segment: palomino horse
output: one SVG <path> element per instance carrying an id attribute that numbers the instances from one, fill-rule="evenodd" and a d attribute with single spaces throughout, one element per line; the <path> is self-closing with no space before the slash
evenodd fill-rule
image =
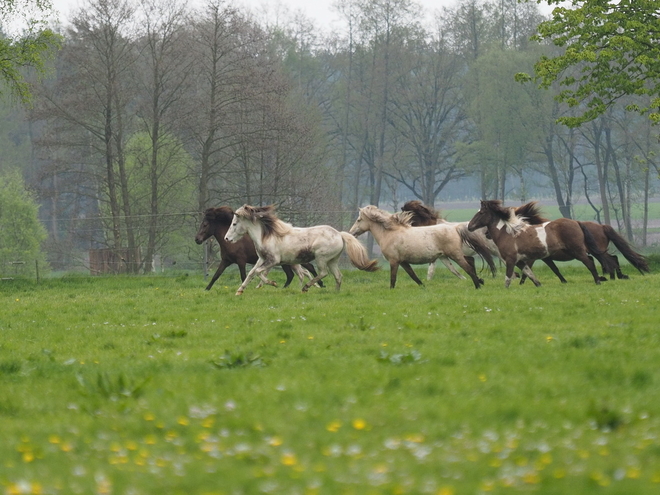
<path id="1" fill-rule="evenodd" d="M 586 228 L 592 236 L 598 249 L 597 253 L 589 253 L 595 255 L 601 264 L 603 271 L 603 275 L 609 275 L 612 280 L 616 277 L 627 280 L 628 276 L 622 273 L 617 256 L 610 254 L 607 250 L 611 241 L 632 266 L 638 269 L 642 274 L 650 271 L 645 257 L 633 250 L 629 243 L 614 230 L 611 226 L 589 221 L 580 221 L 580 225 Z M 545 223 L 550 220 L 542 217 L 536 202 L 531 202 L 515 208 L 516 214 L 529 224 L 536 225 Z M 566 283 L 566 279 L 552 266 L 547 258 L 545 261 L 562 282 Z M 600 259 L 601 256 L 610 260 L 609 264 L 603 264 Z M 608 280 L 602 276 L 601 281 Z M 525 280 L 524 274 L 521 283 Z"/>
<path id="2" fill-rule="evenodd" d="M 481 208 L 469 223 L 468 229 L 472 231 L 484 227 L 488 227 L 488 233 L 499 249 L 501 259 L 506 263 L 505 287 L 509 287 L 516 264 L 524 261 L 523 273 L 531 279 L 537 287 L 540 283 L 530 268 L 529 263 L 539 259 L 549 258 L 559 261 L 579 260 L 590 270 L 596 284 L 601 283 L 593 261 L 588 255 L 587 249 L 609 270 L 612 266 L 611 258 L 603 257 L 604 251 L 599 250 L 592 236 L 585 226 L 574 220 L 562 218 L 538 225 L 530 225 L 521 217 L 517 216 L 514 208 L 503 206 L 500 200 L 481 201 Z"/>
<path id="3" fill-rule="evenodd" d="M 303 293 L 331 272 L 336 282 L 336 290 L 340 289 L 342 276 L 339 266 L 340 255 L 345 249 L 352 264 L 363 271 L 375 271 L 379 268 L 377 260 L 369 260 L 366 250 L 358 240 L 346 232 L 340 232 L 329 226 L 323 225 L 306 228 L 298 228 L 282 221 L 275 215 L 273 206 L 257 207 L 245 205 L 235 212 L 231 226 L 225 236 L 226 241 L 235 242 L 239 240 L 247 233 L 254 243 L 259 259 L 237 291 L 236 295 L 241 295 L 253 277 L 257 274 L 265 283 L 265 274 L 274 266 L 280 264 L 297 264 L 316 260 L 319 274 L 302 287 Z"/>
<path id="4" fill-rule="evenodd" d="M 196 244 L 201 244 L 213 235 L 220 246 L 221 261 L 214 275 L 205 290 L 210 290 L 225 269 L 233 264 L 237 264 L 242 282 L 246 279 L 246 264 L 254 265 L 259 260 L 254 245 L 250 238 L 246 235 L 235 243 L 230 243 L 225 240 L 225 235 L 231 224 L 234 214 L 233 209 L 227 206 L 206 209 L 195 239 Z M 289 286 L 294 277 L 294 272 L 289 265 L 282 265 L 282 269 L 286 275 L 285 288 Z M 301 265 L 308 270 L 314 276 L 318 275 L 311 263 L 305 263 Z"/>
<path id="5" fill-rule="evenodd" d="M 408 211 L 412 213 L 411 224 L 413 227 L 435 225 L 440 223 L 466 227 L 468 222 L 449 222 L 442 218 L 438 212 L 434 209 L 425 205 L 420 200 L 412 200 L 405 203 L 401 208 L 402 211 Z M 475 236 L 479 236 L 482 242 L 487 248 L 492 256 L 499 257 L 499 252 L 496 246 L 492 240 L 487 238 L 485 228 L 475 231 Z M 458 278 L 465 279 L 463 275 L 457 271 L 453 264 L 447 258 L 440 258 L 441 262 Z M 465 256 L 472 256 L 477 253 L 466 244 L 463 244 L 463 251 Z M 430 263 L 427 272 L 427 279 L 431 280 L 435 271 L 435 263 Z"/>
<path id="6" fill-rule="evenodd" d="M 471 278 L 477 290 L 484 281 L 477 276 L 473 259 L 471 264 L 463 254 L 463 243 L 471 241 L 468 229 L 458 229 L 452 225 L 440 224 L 413 228 L 410 223 L 412 215 L 409 211 L 391 214 L 371 205 L 360 209 L 358 217 L 349 232 L 357 236 L 369 230 L 379 245 L 384 256 L 390 264 L 390 289 L 395 287 L 398 269 L 400 265 L 418 285 L 423 285 L 409 264 L 431 263 L 440 258 L 449 258 L 458 264 Z M 492 258 L 485 248 L 479 252 L 494 269 Z"/>

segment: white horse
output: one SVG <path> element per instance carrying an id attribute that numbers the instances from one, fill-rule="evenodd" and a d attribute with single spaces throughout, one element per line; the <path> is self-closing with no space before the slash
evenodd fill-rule
<path id="1" fill-rule="evenodd" d="M 352 264 L 361 270 L 374 271 L 378 269 L 377 260 L 369 260 L 366 250 L 358 240 L 346 232 L 340 232 L 330 226 L 323 225 L 306 228 L 298 228 L 282 221 L 275 215 L 273 206 L 257 207 L 246 205 L 235 211 L 231 226 L 225 236 L 226 241 L 237 242 L 246 232 L 254 243 L 259 258 L 235 294 L 240 296 L 256 274 L 267 284 L 265 275 L 272 267 L 281 264 L 297 265 L 317 260 L 318 275 L 303 286 L 302 291 L 306 291 L 331 272 L 336 280 L 336 290 L 340 289 L 342 276 L 339 266 L 340 255 L 345 249 Z"/>
<path id="2" fill-rule="evenodd" d="M 426 226 L 440 224 L 452 225 L 459 229 L 466 229 L 469 222 L 451 222 L 444 220 L 436 210 L 425 205 L 420 200 L 412 200 L 405 203 L 401 208 L 402 211 L 408 211 L 412 213 L 411 225 L 415 227 L 420 226 Z M 499 251 L 495 243 L 486 236 L 487 229 L 483 228 L 478 230 L 474 231 L 474 235 L 479 238 L 478 241 L 486 247 L 493 257 L 499 257 Z M 440 261 L 458 278 L 465 279 L 464 275 L 457 271 L 453 264 L 446 258 L 441 258 Z M 463 252 L 465 256 L 473 256 L 478 253 L 471 247 L 464 243 L 463 246 Z M 435 262 L 429 264 L 427 272 L 427 280 L 431 280 L 435 272 Z"/>
<path id="3" fill-rule="evenodd" d="M 467 229 L 461 230 L 452 225 L 442 224 L 419 227 L 412 227 L 410 222 L 412 215 L 409 211 L 393 214 L 381 210 L 375 206 L 370 205 L 360 209 L 358 217 L 349 232 L 357 236 L 369 230 L 379 245 L 384 256 L 390 264 L 390 288 L 395 288 L 398 268 L 400 265 L 418 285 L 423 285 L 409 264 L 431 263 L 438 259 L 449 258 L 458 264 L 471 278 L 477 289 L 484 282 L 477 276 L 473 259 L 471 263 L 463 253 L 463 243 L 468 241 L 470 235 Z M 484 250 L 484 259 L 490 259 L 491 268 L 494 268 L 488 252 Z"/>

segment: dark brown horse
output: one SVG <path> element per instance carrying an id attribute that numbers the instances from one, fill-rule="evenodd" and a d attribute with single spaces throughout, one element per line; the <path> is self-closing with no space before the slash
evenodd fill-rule
<path id="1" fill-rule="evenodd" d="M 596 284 L 600 284 L 600 278 L 596 270 L 593 260 L 587 253 L 593 254 L 608 272 L 614 269 L 612 259 L 604 256 L 605 252 L 598 248 L 593 237 L 586 227 L 579 222 L 563 218 L 540 224 L 530 225 L 525 217 L 517 215 L 515 208 L 504 207 L 499 199 L 489 201 L 481 201 L 481 208 L 469 223 L 468 229 L 473 230 L 486 226 L 491 239 L 495 242 L 500 252 L 500 258 L 506 263 L 505 287 L 509 287 L 515 266 L 523 262 L 522 270 L 538 287 L 540 283 L 528 265 L 538 259 L 544 260 L 567 261 L 578 259 L 590 270 Z M 554 273 L 563 280 L 558 270 Z"/>
<path id="2" fill-rule="evenodd" d="M 213 235 L 220 246 L 221 261 L 206 290 L 210 290 L 214 284 L 229 265 L 238 264 L 241 280 L 244 281 L 246 277 L 246 264 L 254 265 L 258 258 L 253 242 L 246 234 L 238 242 L 232 243 L 225 240 L 225 235 L 231 224 L 234 214 L 233 209 L 227 206 L 206 209 L 201 225 L 195 237 L 195 243 L 201 244 Z M 295 275 L 290 265 L 281 265 L 286 275 L 285 287 L 289 286 Z M 311 263 L 305 263 L 301 265 L 316 277 L 316 271 Z"/>
<path id="3" fill-rule="evenodd" d="M 579 223 L 586 228 L 593 237 L 599 252 L 603 252 L 602 257 L 610 259 L 609 269 L 601 263 L 603 271 L 603 275 L 609 275 L 612 280 L 616 277 L 620 279 L 628 279 L 629 277 L 622 273 L 618 259 L 618 257 L 607 252 L 610 242 L 612 242 L 615 246 L 631 265 L 642 273 L 650 271 L 646 258 L 642 255 L 633 250 L 629 243 L 621 236 L 611 226 L 589 221 L 580 221 Z M 515 209 L 517 215 L 524 218 L 525 221 L 533 225 L 542 224 L 548 222 L 549 220 L 541 216 L 536 202 L 530 202 Z M 565 280 L 556 270 L 556 272 L 561 281 L 565 284 Z M 520 283 L 524 283 L 524 275 Z M 601 282 L 607 279 L 601 278 Z"/>

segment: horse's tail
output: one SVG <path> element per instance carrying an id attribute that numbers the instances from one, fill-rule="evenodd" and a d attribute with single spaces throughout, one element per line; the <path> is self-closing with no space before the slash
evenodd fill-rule
<path id="1" fill-rule="evenodd" d="M 378 260 L 369 260 L 367 250 L 355 237 L 347 232 L 340 232 L 343 240 L 345 249 L 352 264 L 357 268 L 364 271 L 373 272 L 379 269 Z"/>
<path id="2" fill-rule="evenodd" d="M 642 273 L 650 271 L 646 257 L 634 251 L 629 243 L 609 225 L 602 225 L 603 230 L 608 239 L 611 241 L 631 265 L 637 269 Z"/>
<path id="3" fill-rule="evenodd" d="M 490 250 L 479 232 L 477 231 L 472 232 L 468 230 L 467 223 L 462 223 L 456 226 L 456 229 L 463 243 L 476 252 L 488 265 L 493 276 L 496 276 L 496 267 Z"/>
<path id="4" fill-rule="evenodd" d="M 607 254 L 607 249 L 603 250 L 600 249 L 595 239 L 587 227 L 582 222 L 577 222 L 583 233 L 586 247 L 589 253 L 593 255 L 599 262 L 602 266 L 605 273 L 614 273 L 617 267 L 613 257 Z"/>

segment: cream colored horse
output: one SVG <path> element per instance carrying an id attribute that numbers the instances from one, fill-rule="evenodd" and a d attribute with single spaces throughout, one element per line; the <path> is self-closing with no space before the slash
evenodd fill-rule
<path id="1" fill-rule="evenodd" d="M 477 277 L 473 259 L 471 263 L 463 253 L 463 243 L 469 242 L 470 235 L 466 229 L 459 229 L 453 225 L 441 224 L 413 228 L 410 223 L 412 215 L 410 212 L 391 214 L 371 205 L 360 209 L 358 217 L 349 232 L 356 236 L 368 231 L 372 233 L 384 256 L 390 264 L 390 287 L 395 288 L 398 268 L 400 265 L 417 284 L 423 285 L 410 265 L 431 263 L 438 259 L 448 258 L 457 263 L 471 278 L 476 288 L 483 284 L 483 280 Z M 492 266 L 492 258 L 485 248 L 478 246 L 478 251 Z"/>
<path id="2" fill-rule="evenodd" d="M 352 264 L 361 270 L 374 271 L 378 269 L 378 261 L 368 259 L 367 252 L 360 242 L 347 232 L 340 232 L 328 225 L 323 225 L 305 228 L 294 227 L 276 217 L 273 206 L 257 207 L 246 205 L 235 211 L 231 226 L 225 236 L 226 241 L 237 242 L 247 233 L 253 242 L 259 258 L 235 294 L 240 296 L 254 276 L 259 276 L 264 283 L 268 283 L 265 276 L 272 267 L 281 264 L 290 264 L 295 271 L 300 263 L 308 263 L 316 259 L 319 274 L 302 287 L 304 293 L 331 272 L 336 280 L 336 289 L 340 289 L 342 276 L 338 263 L 341 254 L 345 249 Z"/>

